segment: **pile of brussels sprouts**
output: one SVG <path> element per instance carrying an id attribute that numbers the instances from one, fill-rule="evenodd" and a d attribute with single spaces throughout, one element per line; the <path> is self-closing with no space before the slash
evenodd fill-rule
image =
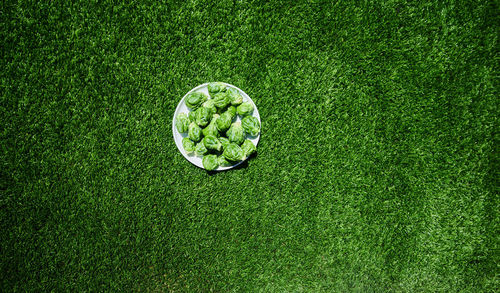
<path id="1" fill-rule="evenodd" d="M 237 89 L 227 88 L 223 83 L 209 83 L 208 90 L 210 97 L 200 92 L 193 92 L 184 99 L 187 106 L 191 111 L 187 114 L 181 112 L 177 117 L 175 123 L 177 130 L 181 133 L 187 133 L 187 137 L 182 138 L 183 149 L 189 154 L 193 154 L 202 157 L 202 164 L 206 170 L 214 170 L 221 166 L 230 166 L 237 162 L 244 160 L 256 151 L 256 147 L 247 137 L 256 137 L 260 131 L 260 124 L 257 118 L 252 116 L 254 106 L 248 102 L 243 102 L 243 98 Z M 241 122 L 233 122 L 237 114 L 241 117 Z"/>

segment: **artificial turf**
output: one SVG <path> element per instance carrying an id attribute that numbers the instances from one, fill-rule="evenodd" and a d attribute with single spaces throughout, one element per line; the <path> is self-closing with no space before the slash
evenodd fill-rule
<path id="1" fill-rule="evenodd" d="M 377 292 L 466 292 L 499 290 L 498 219 L 498 45 L 499 1 L 186 1 L 109 3 L 105 1 L 1 1 L 0 6 L 1 64 L 0 79 L 0 243 L 1 291 L 58 291 Z M 251 96 L 258 108 L 263 123 L 258 155 L 236 170 L 210 174 L 190 164 L 177 150 L 171 132 L 172 115 L 181 97 L 192 88 L 208 81 L 222 81 L 238 86 Z"/>

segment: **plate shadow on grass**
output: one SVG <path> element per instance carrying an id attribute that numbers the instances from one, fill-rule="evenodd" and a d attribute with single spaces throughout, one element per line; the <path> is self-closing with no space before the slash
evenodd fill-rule
<path id="1" fill-rule="evenodd" d="M 218 173 L 223 173 L 234 170 L 243 169 L 247 168 L 248 166 L 248 161 L 251 160 L 252 160 L 258 156 L 258 152 L 254 152 L 256 153 L 251 154 L 246 160 L 237 166 L 233 168 L 225 170 L 217 171 L 206 171 L 209 176 L 212 176 Z"/>

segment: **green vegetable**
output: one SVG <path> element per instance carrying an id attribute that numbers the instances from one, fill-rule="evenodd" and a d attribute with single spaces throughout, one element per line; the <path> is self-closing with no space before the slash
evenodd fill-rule
<path id="1" fill-rule="evenodd" d="M 231 114 L 226 111 L 227 112 L 222 113 L 216 122 L 217 129 L 222 132 L 224 132 L 228 130 L 231 125 L 232 121 Z"/>
<path id="2" fill-rule="evenodd" d="M 244 153 L 242 149 L 238 145 L 234 143 L 230 143 L 224 150 L 223 155 L 227 160 L 232 161 L 241 161 L 244 157 Z"/>
<path id="3" fill-rule="evenodd" d="M 245 140 L 241 146 L 241 148 L 243 151 L 246 158 L 248 157 L 255 152 L 256 152 L 256 148 L 254 144 L 249 140 Z"/>
<path id="4" fill-rule="evenodd" d="M 222 145 L 220 141 L 215 136 L 211 135 L 210 135 L 203 138 L 203 142 L 206 148 L 209 150 L 221 151 Z"/>
<path id="5" fill-rule="evenodd" d="M 220 92 L 222 92 L 226 91 L 226 87 L 223 83 L 219 82 L 215 82 L 208 84 L 208 90 L 210 95 Z"/>
<path id="6" fill-rule="evenodd" d="M 201 106 L 208 98 L 206 95 L 200 92 L 194 92 L 187 96 L 185 100 L 186 106 L 192 110 L 195 110 Z"/>
<path id="7" fill-rule="evenodd" d="M 253 104 L 243 101 L 243 96 L 239 90 L 227 87 L 222 83 L 217 82 L 208 85 L 210 97 L 200 92 L 191 93 L 186 97 L 185 102 L 190 111 L 186 113 L 181 113 L 176 117 L 175 126 L 180 133 L 188 133 L 181 141 L 186 154 L 194 154 L 202 158 L 203 167 L 207 170 L 215 170 L 220 166 L 225 167 L 246 159 L 252 154 L 256 152 L 256 146 L 246 136 L 256 136 L 260 133 L 261 125 L 257 118 L 252 116 Z M 238 114 L 242 117 L 241 122 L 233 122 Z"/>
<path id="8" fill-rule="evenodd" d="M 260 124 L 257 118 L 252 116 L 245 116 L 241 121 L 242 126 L 246 133 L 250 135 L 251 136 L 257 136 L 260 130 Z"/>
<path id="9" fill-rule="evenodd" d="M 208 99 L 208 100 L 204 102 L 202 106 L 206 108 L 210 111 L 211 115 L 214 115 L 217 111 L 216 107 L 215 107 L 213 99 Z"/>
<path id="10" fill-rule="evenodd" d="M 229 98 L 231 105 L 236 106 L 240 105 L 243 101 L 243 98 L 238 90 L 233 88 L 228 88 L 226 92 Z"/>
<path id="11" fill-rule="evenodd" d="M 195 142 L 196 142 L 200 141 L 201 137 L 201 129 L 195 122 L 191 122 L 189 125 L 188 134 L 189 139 L 190 139 Z"/>
<path id="12" fill-rule="evenodd" d="M 209 171 L 217 169 L 219 165 L 219 163 L 218 159 L 216 155 L 205 155 L 202 160 L 202 163 L 205 169 Z"/>
<path id="13" fill-rule="evenodd" d="M 240 122 L 236 122 L 231 125 L 231 127 L 227 130 L 226 134 L 229 141 L 233 142 L 239 145 L 241 145 L 245 139 L 245 133 L 243 128 L 242 127 Z"/>
<path id="14" fill-rule="evenodd" d="M 182 143 L 183 147 L 187 154 L 193 153 L 195 150 L 195 143 L 187 137 L 185 137 L 184 139 L 183 137 Z"/>
<path id="15" fill-rule="evenodd" d="M 205 155 L 208 151 L 203 142 L 200 142 L 196 144 L 195 153 L 197 156 L 201 156 Z"/>
<path id="16" fill-rule="evenodd" d="M 188 131 L 189 125 L 189 121 L 188 117 L 185 113 L 181 113 L 177 116 L 175 124 L 177 129 L 180 133 L 184 133 Z"/>
<path id="17" fill-rule="evenodd" d="M 219 140 L 221 143 L 223 149 L 225 149 L 227 146 L 228 144 L 229 146 L 230 142 L 226 137 L 220 137 Z"/>
<path id="18" fill-rule="evenodd" d="M 205 136 L 212 135 L 218 137 L 219 137 L 219 132 L 216 124 L 218 119 L 219 119 L 219 115 L 217 114 L 215 114 L 212 119 L 208 126 L 202 130 L 203 135 Z"/>
<path id="19" fill-rule="evenodd" d="M 244 103 L 243 103 L 237 107 L 237 111 L 240 116 L 246 116 L 250 115 L 253 111 L 253 106 L 251 103 L 247 102 L 246 102 Z"/>
<path id="20" fill-rule="evenodd" d="M 191 122 L 195 122 L 195 111 L 190 111 L 188 114 L 189 121 Z"/>
<path id="21" fill-rule="evenodd" d="M 226 112 L 228 112 L 231 116 L 231 120 L 235 118 L 236 116 L 236 112 L 237 112 L 235 107 L 234 106 L 230 106 L 228 107 Z"/>
<path id="22" fill-rule="evenodd" d="M 202 127 L 206 126 L 211 120 L 212 116 L 211 111 L 207 108 L 203 107 L 199 107 L 195 112 L 195 120 L 198 125 Z"/>
<path id="23" fill-rule="evenodd" d="M 226 93 L 222 92 L 220 93 L 214 94 L 213 99 L 212 99 L 214 104 L 217 108 L 222 109 L 226 107 L 230 102 L 229 98 Z"/>
<path id="24" fill-rule="evenodd" d="M 222 167 L 229 166 L 232 164 L 228 161 L 226 159 L 223 155 L 220 155 L 217 159 L 218 161 L 218 165 Z"/>

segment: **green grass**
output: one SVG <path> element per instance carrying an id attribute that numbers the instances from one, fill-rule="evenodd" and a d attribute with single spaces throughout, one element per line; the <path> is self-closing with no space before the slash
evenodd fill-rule
<path id="1" fill-rule="evenodd" d="M 0 264 L 1 270 L 0 291 L 75 291 L 360 292 L 467 292 L 499 290 L 498 109 L 498 1 L 373 1 L 379 4 L 344 1 L 173 1 L 163 4 L 116 4 L 62 1 L 7 1 L 0 3 L 0 34 L 2 39 L 0 81 Z M 256 101 L 262 120 L 262 135 L 257 154 L 244 168 L 210 175 L 190 164 L 177 150 L 171 134 L 171 117 L 181 97 L 192 88 L 207 81 L 224 81 L 240 87 Z"/>

